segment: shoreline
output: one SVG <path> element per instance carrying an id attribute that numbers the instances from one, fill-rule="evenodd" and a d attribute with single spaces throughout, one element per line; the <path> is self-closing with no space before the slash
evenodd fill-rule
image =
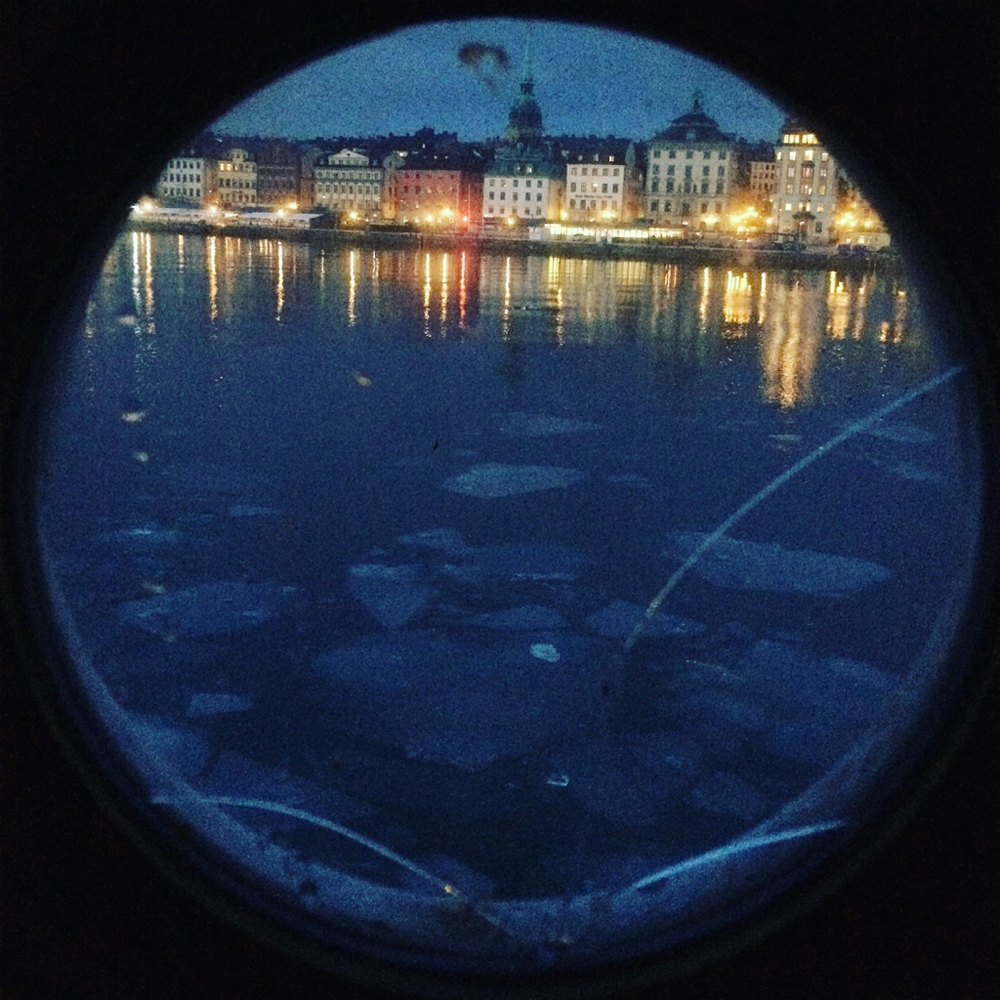
<path id="1" fill-rule="evenodd" d="M 786 270 L 833 270 L 846 273 L 866 273 L 877 270 L 883 273 L 899 273 L 903 262 L 897 254 L 874 257 L 845 257 L 824 248 L 798 252 L 750 247 L 614 243 L 544 240 L 449 233 L 355 231 L 339 229 L 298 229 L 276 226 L 213 226 L 201 223 L 128 220 L 122 231 L 174 233 L 189 235 L 268 239 L 278 238 L 320 246 L 333 245 L 389 249 L 474 251 L 483 254 L 563 257 L 567 258 L 688 264 L 696 266 L 756 267 Z"/>

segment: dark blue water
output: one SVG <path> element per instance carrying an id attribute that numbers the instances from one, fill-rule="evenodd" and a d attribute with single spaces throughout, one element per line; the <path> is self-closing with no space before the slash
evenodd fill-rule
<path id="1" fill-rule="evenodd" d="M 895 276 L 692 269 L 673 265 L 314 247 L 300 243 L 140 234 L 123 235 L 108 257 L 81 329 L 66 334 L 66 376 L 46 478 L 43 523 L 77 625 L 111 694 L 196 790 L 293 806 L 345 825 L 484 897 L 543 896 L 619 886 L 750 829 L 811 785 L 872 727 L 918 658 L 966 560 L 975 487 L 957 415 L 958 377 L 820 459 L 747 516 L 673 591 L 661 611 L 674 624 L 643 634 L 623 658 L 633 622 L 683 559 L 682 533 L 707 533 L 768 482 L 837 432 L 949 367 L 906 282 Z M 414 876 L 355 842 L 287 816 L 244 810 L 239 817 L 298 855 L 393 886 Z M 570 481 L 507 495 L 474 495 L 457 484 L 493 482 L 482 467 L 505 466 L 509 482 L 538 467 Z"/>

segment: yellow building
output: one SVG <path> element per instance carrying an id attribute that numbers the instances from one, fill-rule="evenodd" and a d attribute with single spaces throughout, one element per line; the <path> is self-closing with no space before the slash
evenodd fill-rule
<path id="1" fill-rule="evenodd" d="M 789 119 L 783 127 L 782 142 L 774 148 L 777 167 L 775 199 L 776 231 L 780 236 L 814 244 L 829 243 L 833 236 L 837 195 L 836 165 L 831 155 L 820 143 L 815 133 Z"/>

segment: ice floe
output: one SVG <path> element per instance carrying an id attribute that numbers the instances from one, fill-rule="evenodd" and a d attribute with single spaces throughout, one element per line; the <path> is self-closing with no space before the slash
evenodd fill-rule
<path id="1" fill-rule="evenodd" d="M 157 717 L 145 715 L 130 714 L 134 735 L 147 750 L 182 776 L 192 776 L 201 771 L 210 754 L 210 746 L 206 737 L 201 733 L 181 727 L 169 725 Z"/>
<path id="2" fill-rule="evenodd" d="M 190 698 L 186 713 L 189 718 L 246 711 L 250 709 L 253 703 L 251 698 L 245 695 L 221 693 L 195 693 Z"/>
<path id="3" fill-rule="evenodd" d="M 255 584 L 233 581 L 201 584 L 190 588 L 119 604 L 117 612 L 120 623 L 141 628 L 155 635 L 205 636 L 232 632 L 262 624 L 275 618 L 297 592 L 297 588 L 268 583 Z"/>
<path id="4" fill-rule="evenodd" d="M 403 750 L 410 759 L 445 764 L 470 772 L 481 770 L 500 757 L 523 752 L 540 741 L 572 729 L 592 700 L 595 641 L 567 634 L 560 642 L 560 654 L 570 671 L 540 670 L 522 637 L 503 633 L 467 643 L 429 629 L 371 636 L 316 658 L 313 670 L 326 681 L 337 707 L 360 720 L 359 739 Z"/>
<path id="5" fill-rule="evenodd" d="M 239 504 L 233 504 L 229 506 L 229 515 L 233 517 L 276 517 L 281 513 L 279 509 L 271 507 L 241 503 Z"/>
<path id="6" fill-rule="evenodd" d="M 512 436 L 534 437 L 578 433 L 602 429 L 602 425 L 582 420 L 514 411 L 505 415 L 499 427 L 501 433 Z"/>
<path id="7" fill-rule="evenodd" d="M 935 439 L 935 435 L 916 425 L 897 421 L 892 422 L 878 421 L 866 429 L 862 433 L 876 437 L 900 443 L 910 443 L 925 444 L 932 443 Z"/>
<path id="8" fill-rule="evenodd" d="M 642 635 L 649 637 L 684 636 L 696 635 L 706 630 L 704 624 L 660 611 L 648 619 L 645 618 L 645 609 L 640 605 L 620 600 L 614 600 L 604 608 L 588 616 L 585 622 L 588 629 L 602 636 L 624 639 L 631 635 L 639 621 L 643 622 Z"/>
<path id="9" fill-rule="evenodd" d="M 530 646 L 530 652 L 533 657 L 544 660 L 548 662 L 557 662 L 560 658 L 560 654 L 557 648 L 553 644 L 547 643 L 535 643 Z"/>
<path id="10" fill-rule="evenodd" d="M 576 470 L 554 466 L 512 465 L 487 463 L 472 466 L 468 471 L 448 479 L 442 484 L 444 489 L 478 498 L 491 499 L 565 487 L 584 480 L 587 474 Z"/>
<path id="11" fill-rule="evenodd" d="M 488 628 L 518 631 L 541 629 L 560 629 L 566 627 L 566 622 L 558 612 L 551 608 L 539 605 L 527 605 L 479 614 L 472 619 L 472 624 Z"/>
<path id="12" fill-rule="evenodd" d="M 405 546 L 441 551 L 451 555 L 460 555 L 470 551 L 470 547 L 465 543 L 460 532 L 451 528 L 433 528 L 400 536 L 397 540 Z"/>
<path id="13" fill-rule="evenodd" d="M 120 543 L 136 547 L 154 548 L 175 545 L 182 541 L 185 537 L 183 532 L 165 527 L 153 521 L 145 521 L 132 527 L 123 527 L 104 536 L 104 540 Z"/>
<path id="14" fill-rule="evenodd" d="M 367 563 L 350 566 L 348 588 L 351 594 L 387 629 L 399 629 L 430 603 L 437 593 L 434 589 L 418 581 L 420 567 L 407 565 L 398 566 Z"/>
<path id="15" fill-rule="evenodd" d="M 789 549 L 776 543 L 760 542 L 723 538 L 702 555 L 691 570 L 706 581 L 721 587 L 832 596 L 884 582 L 891 575 L 886 568 L 874 562 L 809 550 Z M 664 554 L 679 561 L 687 558 L 709 536 L 696 532 L 678 532 L 671 535 Z"/>

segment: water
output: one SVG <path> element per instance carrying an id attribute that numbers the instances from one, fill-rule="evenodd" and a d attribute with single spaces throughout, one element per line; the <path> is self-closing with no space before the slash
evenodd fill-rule
<path id="1" fill-rule="evenodd" d="M 122 235 L 106 261 L 80 329 L 66 337 L 66 373 L 44 485 L 41 522 L 74 623 L 122 720 L 176 775 L 150 794 L 165 804 L 212 798 L 285 865 L 279 882 L 308 908 L 342 910 L 334 873 L 434 900 L 458 894 L 482 913 L 497 901 L 583 898 L 657 883 L 655 872 L 692 869 L 686 858 L 738 855 L 726 848 L 804 793 L 881 724 L 964 571 L 976 485 L 958 415 L 959 377 L 909 404 L 809 467 L 749 514 L 683 580 L 629 648 L 636 622 L 694 545 L 757 491 L 844 427 L 949 368 L 910 286 L 898 276 L 713 270 L 662 264 L 310 246 L 306 243 L 140 233 Z M 825 832 L 851 821 L 851 802 L 800 827 Z M 750 840 L 754 853 L 792 837 L 787 831 Z"/>

